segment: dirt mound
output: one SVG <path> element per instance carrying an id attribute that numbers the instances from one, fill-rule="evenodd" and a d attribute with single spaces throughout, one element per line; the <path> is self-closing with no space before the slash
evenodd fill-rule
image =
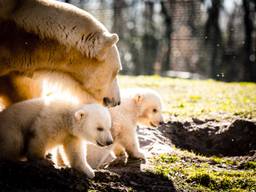
<path id="1" fill-rule="evenodd" d="M 148 172 L 142 172 L 139 167 L 139 162 L 135 163 L 136 162 L 129 162 L 125 167 L 123 166 L 118 167 L 118 166 L 113 167 L 108 170 L 97 172 L 96 176 L 93 180 L 90 185 L 90 189 L 107 192 L 108 191 L 120 191 L 124 192 L 129 191 L 150 192 L 154 191 L 155 192 L 176 192 L 175 188 L 172 182 L 165 177 Z M 134 164 L 138 165 L 137 169 L 135 169 Z"/>
<path id="2" fill-rule="evenodd" d="M 198 119 L 194 119 L 190 122 L 183 122 L 171 121 L 166 124 L 159 129 L 167 137 L 171 140 L 174 145 L 183 149 L 192 150 L 199 153 L 206 155 L 238 156 L 247 154 L 251 151 L 256 150 L 256 123 L 252 121 L 240 119 L 235 120 L 232 122 L 228 122 L 224 121 L 220 122 L 213 120 L 209 120 L 203 121 Z"/>
<path id="3" fill-rule="evenodd" d="M 140 172 L 140 164 L 137 160 L 129 163 L 125 166 L 115 167 L 109 170 L 96 171 L 96 177 L 92 180 L 88 180 L 85 174 L 79 172 L 69 168 L 61 169 L 56 169 L 48 163 L 28 162 L 0 162 L 0 191 L 5 192 L 36 192 L 41 191 L 48 192 L 59 191 L 63 192 L 67 191 L 80 192 L 88 191 L 88 189 L 98 191 L 106 192 L 110 191 L 113 192 L 117 191 L 121 192 L 134 191 L 142 191 L 149 192 L 154 191 L 165 192 L 176 191 L 171 181 L 159 175 L 147 172 Z M 132 171 L 126 171 L 130 169 Z"/>
<path id="4" fill-rule="evenodd" d="M 85 191 L 89 188 L 89 184 L 87 179 L 85 175 L 77 171 L 68 168 L 66 169 L 55 169 L 54 166 L 48 163 L 36 162 L 0 162 L 0 191 L 6 192 L 5 191 L 11 192 L 14 191 L 32 191 L 30 192 L 45 191 L 45 192 L 52 191 Z"/>

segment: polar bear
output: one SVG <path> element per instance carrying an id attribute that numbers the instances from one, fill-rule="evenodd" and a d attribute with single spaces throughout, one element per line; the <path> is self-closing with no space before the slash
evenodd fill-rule
<path id="1" fill-rule="evenodd" d="M 139 124 L 147 126 L 156 127 L 163 123 L 162 108 L 162 99 L 158 93 L 150 89 L 129 89 L 120 93 L 124 96 L 122 96 L 122 101 L 121 105 L 113 108 L 109 109 L 111 114 L 112 120 L 112 125 L 111 132 L 114 139 L 114 145 L 103 148 L 92 144 L 88 144 L 87 149 L 87 160 L 90 165 L 94 168 L 98 168 L 105 164 L 107 164 L 116 158 L 111 152 L 112 150 L 116 156 L 120 156 L 122 154 L 126 151 L 130 157 L 145 159 L 145 155 L 143 153 L 140 149 L 137 133 L 136 132 L 137 124 Z"/>
<path id="2" fill-rule="evenodd" d="M 23 157 L 27 157 L 30 160 L 43 159 L 45 156 L 47 151 L 56 146 L 62 145 L 69 162 L 70 166 L 85 173 L 90 178 L 94 178 L 94 172 L 88 164 L 86 160 L 86 151 L 82 142 L 87 141 L 103 146 L 109 145 L 113 143 L 113 139 L 110 131 L 111 125 L 111 117 L 109 111 L 105 108 L 98 104 L 76 105 L 58 100 L 45 101 L 45 99 L 34 99 L 17 103 L 11 106 L 0 113 L 0 160 L 18 160 Z"/>
<path id="3" fill-rule="evenodd" d="M 0 89 L 0 103 L 2 101 L 3 108 L 13 103 L 26 99 L 32 99 L 31 95 L 36 97 L 40 97 L 40 93 L 36 93 L 31 87 L 35 87 L 34 78 L 38 77 L 38 74 L 32 75 L 39 70 L 45 70 L 47 73 L 53 71 L 61 74 L 61 76 L 67 76 L 77 82 L 83 92 L 92 96 L 97 102 L 102 103 L 107 106 L 114 106 L 120 103 L 119 89 L 116 76 L 121 68 L 120 56 L 116 45 L 118 38 L 117 34 L 109 32 L 104 25 L 87 12 L 69 4 L 52 0 L 0 0 L 0 82 L 3 84 L 11 84 L 8 87 Z M 56 81 L 65 85 L 62 79 L 57 78 Z M 41 76 L 45 77 L 49 74 L 40 72 Z M 16 81 L 17 77 L 22 82 Z M 23 89 L 24 85 L 29 88 Z M 25 94 L 26 98 L 20 97 Z"/>

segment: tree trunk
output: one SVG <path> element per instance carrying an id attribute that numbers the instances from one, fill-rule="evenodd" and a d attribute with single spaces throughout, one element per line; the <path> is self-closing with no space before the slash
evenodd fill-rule
<path id="1" fill-rule="evenodd" d="M 215 79 L 218 78 L 219 69 L 220 67 L 221 61 L 222 45 L 223 47 L 221 32 L 219 24 L 219 17 L 222 0 L 212 0 L 212 5 L 208 10 L 208 18 L 206 24 L 206 29 L 205 34 L 206 38 L 206 42 L 208 46 L 210 55 L 210 76 Z"/>
<path id="2" fill-rule="evenodd" d="M 244 80 L 247 81 L 256 81 L 255 68 L 255 54 L 253 50 L 253 36 L 252 38 L 253 30 L 253 23 L 250 12 L 250 0 L 243 0 L 244 17 L 245 35 L 245 39 L 244 52 L 245 50 L 244 57 Z"/>
<path id="3" fill-rule="evenodd" d="M 164 17 L 165 29 L 165 38 L 164 36 L 166 43 L 167 41 L 167 46 L 166 53 L 164 58 L 164 62 L 163 60 L 161 70 L 162 73 L 166 71 L 170 70 L 171 58 L 170 56 L 171 52 L 171 38 L 172 28 L 171 5 L 171 1 L 173 0 L 168 0 L 170 1 L 161 1 L 161 11 Z"/>
<path id="4" fill-rule="evenodd" d="M 113 22 L 112 31 L 118 34 L 120 38 L 121 40 L 122 38 L 123 33 L 124 35 L 124 29 L 123 25 L 124 27 L 123 11 L 123 7 L 127 6 L 126 5 L 126 4 L 125 0 L 114 0 L 113 3 L 113 20 L 114 18 Z"/>
<path id="5" fill-rule="evenodd" d="M 125 46 L 126 42 L 125 42 L 126 40 L 124 36 L 126 28 L 124 15 L 123 11 L 125 10 L 122 8 L 126 7 L 126 1 L 124 0 L 113 0 L 112 4 L 113 14 L 113 22 L 112 29 L 111 31 L 118 34 L 120 40 L 118 43 L 120 54 L 120 58 L 122 63 L 124 64 L 123 67 L 122 73 L 126 74 L 128 71 L 127 65 L 125 65 L 125 56 L 124 58 L 126 51 Z"/>
<path id="6" fill-rule="evenodd" d="M 155 32 L 155 28 L 153 19 L 154 9 L 154 2 L 152 1 L 145 1 L 145 8 L 144 15 L 145 29 L 143 37 L 143 60 L 144 70 L 144 74 L 151 75 L 155 72 L 154 71 L 153 67 L 156 60 L 156 56 L 158 44 L 157 40 L 154 35 L 156 34 Z"/>

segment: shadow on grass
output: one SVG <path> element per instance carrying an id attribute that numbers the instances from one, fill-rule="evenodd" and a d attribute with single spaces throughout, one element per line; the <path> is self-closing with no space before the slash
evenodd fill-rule
<path id="1" fill-rule="evenodd" d="M 161 175 L 154 174 L 150 172 L 125 172 L 113 175 L 113 173 L 109 172 L 97 172 L 93 183 L 90 183 L 90 189 L 94 190 L 105 191 L 126 191 L 153 192 L 151 191 L 158 192 L 175 192 L 176 190 L 174 186 L 172 181 Z"/>
<path id="2" fill-rule="evenodd" d="M 116 165 L 108 168 L 108 171 L 96 173 L 95 181 L 94 185 L 98 187 L 97 184 L 98 182 L 101 186 L 103 191 L 108 187 L 112 188 L 106 191 L 126 191 L 130 189 L 131 191 L 160 192 L 175 192 L 176 190 L 172 181 L 166 177 L 161 175 L 146 171 L 141 171 L 142 167 L 139 160 L 129 160 L 127 165 L 119 165 L 121 166 Z M 108 186 L 103 186 L 105 182 Z M 112 186 L 109 186 L 109 183 L 112 183 Z M 124 186 L 123 190 L 121 186 Z"/>

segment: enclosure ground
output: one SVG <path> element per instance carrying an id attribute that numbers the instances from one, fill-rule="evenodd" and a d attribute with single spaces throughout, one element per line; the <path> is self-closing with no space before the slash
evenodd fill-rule
<path id="1" fill-rule="evenodd" d="M 195 81 L 153 77 L 133 77 L 121 76 L 121 88 L 132 87 L 144 87 L 156 89 L 163 96 L 166 119 L 166 123 L 157 129 L 147 128 L 139 128 L 139 136 L 142 148 L 147 151 L 148 163 L 142 165 L 140 161 L 129 161 L 127 165 L 121 165 L 112 166 L 105 170 L 97 171 L 94 179 L 88 180 L 84 174 L 68 168 L 64 169 L 56 169 L 47 162 L 0 162 L 0 191 L 109 191 L 208 191 L 256 191 L 256 122 L 256 84 L 248 83 L 223 83 L 210 80 L 204 81 Z"/>
<path id="2" fill-rule="evenodd" d="M 88 180 L 84 174 L 69 168 L 56 169 L 46 161 L 40 162 L 24 162 L 16 163 L 4 162 L 0 163 L 0 185 L 1 191 L 104 191 L 157 191 L 161 192 L 174 191 L 251 191 L 256 190 L 256 151 L 254 150 L 256 145 L 255 136 L 245 135 L 248 133 L 256 134 L 256 122 L 239 119 L 232 122 L 211 122 L 211 125 L 216 125 L 209 131 L 205 130 L 204 126 L 209 125 L 208 121 L 204 122 L 197 120 L 197 123 L 191 122 L 171 121 L 162 126 L 158 129 L 141 128 L 139 134 L 141 145 L 144 150 L 150 145 L 152 149 L 156 145 L 170 145 L 169 141 L 173 141 L 179 149 L 172 144 L 171 151 L 167 151 L 159 155 L 154 154 L 154 149 L 148 152 L 152 154 L 148 159 L 147 164 L 143 164 L 137 160 L 131 160 L 125 165 L 118 165 L 111 166 L 105 170 L 96 171 L 96 177 L 92 180 Z M 240 150 L 232 150 L 234 142 Z M 220 148 L 218 144 L 223 141 L 221 139 L 226 140 Z M 245 132 L 236 131 L 241 129 L 248 129 Z M 167 140 L 162 143 L 163 136 Z M 148 139 L 150 133 L 152 140 Z M 207 145 L 210 141 L 213 145 Z M 213 138 L 222 138 L 216 140 Z M 218 137 L 219 134 L 224 136 Z"/>

